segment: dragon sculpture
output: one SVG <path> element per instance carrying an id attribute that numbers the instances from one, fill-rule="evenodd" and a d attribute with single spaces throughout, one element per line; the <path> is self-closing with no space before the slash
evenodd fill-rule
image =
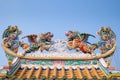
<path id="1" fill-rule="evenodd" d="M 15 53 L 19 53 L 18 52 L 19 47 L 22 47 L 24 51 L 24 52 L 22 53 L 24 57 L 27 53 L 34 53 L 36 51 L 40 50 L 42 53 L 45 49 L 45 51 L 49 51 L 53 50 L 53 46 L 54 48 L 55 49 L 59 49 L 54 47 L 54 46 L 56 43 L 52 41 L 53 35 L 54 37 L 53 33 L 49 32 L 43 33 L 38 34 L 40 35 L 33 34 L 27 35 L 22 37 L 22 41 L 25 38 L 29 39 L 28 40 L 28 42 L 21 41 L 19 40 L 19 36 L 22 32 L 23 31 L 19 30 L 17 26 L 8 26 L 8 27 L 3 33 L 3 37 L 2 35 L 3 41 L 3 43 L 5 47 L 6 47 Z M 82 52 L 86 54 L 88 53 L 90 54 L 94 54 L 94 50 L 97 49 L 101 50 L 100 51 L 100 53 L 104 54 L 105 53 L 111 49 L 112 49 L 115 43 L 116 37 L 115 33 L 108 27 L 101 27 L 101 29 L 96 33 L 100 36 L 100 40 L 99 41 L 95 43 L 91 43 L 88 41 L 89 37 L 91 37 L 95 38 L 95 36 L 91 34 L 85 33 L 81 33 L 77 31 L 69 31 L 65 33 L 65 36 L 67 36 L 67 40 L 65 40 L 65 47 L 67 49 L 63 51 L 66 51 L 68 50 L 68 52 L 71 50 L 76 50 L 78 52 Z M 6 55 L 8 59 L 9 60 L 13 60 L 14 58 L 14 57 L 6 53 Z M 108 61 L 110 60 L 106 58 L 106 61 Z M 60 42 L 61 44 L 61 41 Z"/>
<path id="2" fill-rule="evenodd" d="M 68 40 L 67 45 L 69 49 L 76 49 L 78 52 L 78 50 L 83 52 L 84 53 L 88 53 L 92 54 L 93 50 L 95 50 L 96 47 L 97 49 L 97 45 L 93 44 L 92 44 L 89 42 L 88 41 L 89 36 L 91 36 L 95 38 L 95 36 L 90 34 L 85 33 L 81 33 L 77 31 L 69 31 L 64 34 L 68 37 Z M 89 44 L 92 46 L 87 45 Z"/>
<path id="3" fill-rule="evenodd" d="M 21 43 L 21 47 L 26 51 L 23 53 L 28 53 L 33 52 L 39 50 L 41 50 L 42 53 L 43 50 L 47 50 L 48 51 L 52 43 L 51 39 L 53 36 L 54 35 L 50 32 L 46 32 L 48 33 L 41 33 L 39 37 L 40 38 L 38 42 L 37 39 L 37 35 L 35 34 L 33 34 L 22 37 L 22 39 L 27 38 L 28 38 L 28 40 L 30 44 L 28 44 L 24 42 Z"/>

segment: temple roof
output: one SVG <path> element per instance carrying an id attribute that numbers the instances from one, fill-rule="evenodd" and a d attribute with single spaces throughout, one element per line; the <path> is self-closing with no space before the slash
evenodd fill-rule
<path id="1" fill-rule="evenodd" d="M 111 60 L 113 55 L 116 48 L 116 36 L 114 32 L 108 27 L 101 27 L 99 31 L 97 33 L 100 38 L 97 42 L 90 42 L 88 41 L 89 37 L 93 37 L 94 40 L 95 36 L 91 34 L 87 33 L 82 33 L 78 31 L 69 31 L 64 34 L 68 38 L 66 39 L 60 39 L 52 40 L 53 36 L 54 36 L 52 32 L 40 33 L 40 35 L 32 34 L 27 35 L 22 37 L 22 39 L 19 39 L 19 37 L 22 32 L 23 31 L 19 30 L 17 26 L 9 26 L 4 32 L 2 36 L 3 40 L 2 46 L 5 52 L 6 56 L 8 60 L 8 70 L 4 70 L 4 69 L 0 71 L 0 76 L 5 77 L 7 77 L 11 79 L 17 79 L 15 78 L 22 79 L 20 78 L 27 80 L 25 79 L 35 78 L 44 80 L 45 78 L 48 79 L 65 79 L 63 80 L 70 79 L 74 80 L 78 79 L 82 79 L 86 78 L 91 79 L 95 78 L 95 80 L 97 79 L 101 79 L 105 77 L 109 78 L 115 76 L 120 76 L 120 71 L 112 73 L 109 69 Z M 28 42 L 24 41 L 24 37 L 28 39 Z"/>
<path id="2" fill-rule="evenodd" d="M 41 78 L 45 77 L 50 79 L 51 78 L 55 77 L 56 78 L 60 78 L 58 79 L 65 77 L 69 79 L 74 77 L 80 79 L 82 79 L 85 75 L 88 79 L 92 79 L 95 75 L 97 78 L 98 79 L 104 78 L 102 77 L 105 76 L 104 72 L 98 67 L 92 66 L 90 67 L 86 66 L 82 67 L 78 66 L 79 67 L 74 68 L 70 66 L 69 68 L 65 68 L 64 66 L 60 68 L 55 67 L 53 68 L 48 67 L 44 68 L 41 66 L 37 67 L 33 66 L 31 68 L 27 66 L 23 66 L 25 67 L 21 67 L 16 71 L 15 76 L 18 78 L 30 78 L 34 77 L 35 78 Z"/>

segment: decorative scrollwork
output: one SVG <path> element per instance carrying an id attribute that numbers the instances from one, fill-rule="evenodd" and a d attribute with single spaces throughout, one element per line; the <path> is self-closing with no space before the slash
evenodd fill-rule
<path id="1" fill-rule="evenodd" d="M 16 53 L 18 52 L 18 50 L 20 43 L 19 45 L 20 41 L 19 43 L 19 37 L 18 36 L 23 32 L 19 30 L 18 27 L 19 26 L 8 26 L 8 27 L 4 32 L 2 37 L 3 39 L 3 43 L 5 46 L 11 50 Z M 7 54 L 5 55 L 9 58 L 8 59 L 12 60 L 13 58 L 13 57 Z"/>
<path id="2" fill-rule="evenodd" d="M 101 27 L 98 33 L 97 31 L 97 33 L 100 37 L 100 41 L 98 43 L 99 48 L 102 54 L 103 53 L 104 53 L 111 49 L 115 43 L 116 39 L 116 35 L 115 34 L 111 29 L 112 28 L 106 27 Z"/>

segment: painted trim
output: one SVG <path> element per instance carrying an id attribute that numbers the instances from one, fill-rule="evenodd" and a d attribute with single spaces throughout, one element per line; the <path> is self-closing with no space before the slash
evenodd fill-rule
<path id="1" fill-rule="evenodd" d="M 114 45 L 112 49 L 103 54 L 94 56 L 90 56 L 86 57 L 87 56 L 83 57 L 73 57 L 63 56 L 65 57 L 61 56 L 52 57 L 54 56 L 47 57 L 45 56 L 40 57 L 42 56 L 23 56 L 19 55 L 16 53 L 15 53 L 7 48 L 2 44 L 2 47 L 4 50 L 6 52 L 10 55 L 14 57 L 19 57 L 23 59 L 32 60 L 93 60 L 97 59 L 104 58 L 114 53 L 114 52 L 116 48 L 116 44 Z"/>

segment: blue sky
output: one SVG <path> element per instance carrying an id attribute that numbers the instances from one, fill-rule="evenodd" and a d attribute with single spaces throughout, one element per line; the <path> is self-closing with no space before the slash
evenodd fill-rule
<path id="1" fill-rule="evenodd" d="M 5 29 L 10 25 L 18 25 L 19 27 L 23 32 L 22 36 L 33 33 L 38 34 L 41 32 L 45 32 L 50 31 L 54 33 L 54 39 L 62 38 L 66 38 L 64 35 L 65 32 L 69 30 L 77 30 L 81 32 L 84 32 L 94 34 L 96 35 L 96 33 L 102 25 L 103 26 L 110 26 L 117 35 L 117 49 L 115 52 L 111 65 L 116 67 L 119 71 L 120 69 L 120 64 L 119 66 L 120 60 L 120 42 L 119 44 L 120 40 L 119 38 L 120 36 L 119 30 L 120 32 L 120 0 L 0 0 L 0 43 L 2 43 L 2 39 L 1 37 L 4 29 Z M 0 48 L 0 66 L 5 65 L 7 64 L 7 60 L 1 47 Z M 91 41 L 96 41 L 96 43 L 98 39 L 91 39 Z"/>

